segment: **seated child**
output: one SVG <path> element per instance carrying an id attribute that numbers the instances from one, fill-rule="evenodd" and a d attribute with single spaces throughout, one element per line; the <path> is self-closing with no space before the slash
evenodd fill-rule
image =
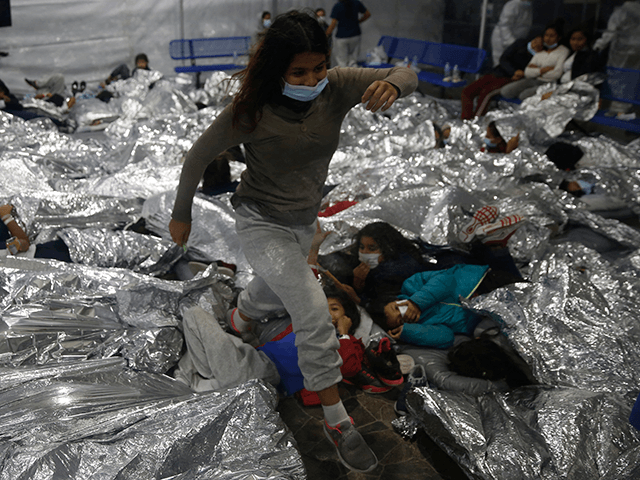
<path id="1" fill-rule="evenodd" d="M 389 335 L 394 339 L 421 346 L 435 348 L 447 348 L 453 345 L 455 333 L 471 335 L 479 319 L 479 315 L 460 306 L 460 297 L 469 298 L 475 294 L 486 293 L 485 282 L 493 288 L 513 282 L 512 277 L 507 277 L 504 282 L 498 282 L 493 278 L 488 266 L 460 264 L 445 270 L 427 271 L 416 274 L 405 281 L 398 299 L 381 306 L 381 313 L 388 329 Z"/>
<path id="2" fill-rule="evenodd" d="M 348 292 L 353 300 L 366 308 L 372 300 L 384 296 L 395 296 L 399 293 L 403 282 L 413 274 L 425 270 L 428 266 L 422 256 L 417 243 L 406 238 L 392 226 L 385 222 L 375 222 L 365 226 L 356 234 L 351 251 L 353 258 L 357 258 L 359 262 L 353 270 L 352 289 Z"/>

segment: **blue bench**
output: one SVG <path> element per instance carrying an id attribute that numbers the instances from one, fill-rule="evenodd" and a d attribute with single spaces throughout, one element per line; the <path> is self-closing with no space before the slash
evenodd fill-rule
<path id="1" fill-rule="evenodd" d="M 172 59 L 177 60 L 190 60 L 190 65 L 175 67 L 176 73 L 196 73 L 197 85 L 199 88 L 199 73 L 209 71 L 239 70 L 245 68 L 245 65 L 236 64 L 238 58 L 248 54 L 251 44 L 251 37 L 247 36 L 239 36 L 237 37 L 226 37 L 172 40 L 169 45 L 169 52 Z M 233 62 L 201 64 L 196 64 L 196 59 L 215 58 L 233 58 Z"/>
<path id="2" fill-rule="evenodd" d="M 640 71 L 629 69 L 611 67 L 607 67 L 607 78 L 601 88 L 600 97 L 604 99 L 640 105 Z M 636 133 L 640 133 L 640 119 L 638 118 L 631 120 L 623 120 L 613 116 L 606 116 L 606 110 L 598 110 L 595 116 L 588 121 L 598 124 L 617 128 Z M 514 98 L 509 99 L 499 96 L 500 100 L 516 104 L 520 104 L 521 100 Z"/>
<path id="3" fill-rule="evenodd" d="M 427 65 L 443 69 L 448 61 L 452 69 L 457 65 L 460 72 L 472 74 L 479 73 L 486 57 L 486 50 L 466 46 L 447 44 L 388 36 L 382 36 L 377 44 L 383 47 L 387 57 L 401 60 L 408 58 L 410 62 L 416 57 L 419 65 Z M 442 73 L 431 71 L 421 71 L 418 76 L 419 80 L 445 88 L 457 88 L 465 86 L 467 82 L 463 78 L 460 82 L 444 81 Z M 365 64 L 365 66 L 380 68 L 389 68 L 393 64 L 371 65 Z"/>

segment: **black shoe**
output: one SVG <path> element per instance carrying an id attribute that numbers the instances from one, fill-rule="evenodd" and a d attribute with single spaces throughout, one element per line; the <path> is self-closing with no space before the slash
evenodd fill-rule
<path id="1" fill-rule="evenodd" d="M 84 92 L 84 91 L 86 88 L 86 82 L 81 80 L 79 88 L 79 92 Z"/>
<path id="2" fill-rule="evenodd" d="M 362 389 L 364 392 L 374 394 L 385 393 L 391 390 L 393 387 L 384 384 L 376 377 L 368 366 L 363 362 L 361 370 L 356 375 L 347 378 L 343 378 L 343 382 L 348 384 L 355 385 Z"/>
<path id="3" fill-rule="evenodd" d="M 76 82 L 75 80 L 72 84 L 71 88 L 73 96 L 74 96 L 79 92 L 77 80 Z"/>
<path id="4" fill-rule="evenodd" d="M 0 57 L 6 57 L 10 54 L 7 52 L 2 51 L 1 53 L 0 51 Z"/>
<path id="5" fill-rule="evenodd" d="M 379 342 L 372 342 L 365 351 L 366 358 L 375 373 L 382 383 L 391 386 L 397 386 L 402 384 L 404 380 L 400 369 L 400 365 L 396 355 L 392 348 L 388 337 L 382 337 Z"/>
<path id="6" fill-rule="evenodd" d="M 424 368 L 421 364 L 416 364 L 408 375 L 407 381 L 404 386 L 394 405 L 394 409 L 397 414 L 403 416 L 407 414 L 406 398 L 408 393 L 416 387 L 423 387 L 428 385 L 427 377 Z"/>
<path id="7" fill-rule="evenodd" d="M 38 88 L 37 83 L 35 80 L 30 80 L 26 78 L 25 77 L 25 82 L 31 86 L 36 89 Z"/>

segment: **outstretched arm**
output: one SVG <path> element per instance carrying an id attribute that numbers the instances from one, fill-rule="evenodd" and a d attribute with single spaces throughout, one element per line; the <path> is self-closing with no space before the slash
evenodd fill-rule
<path id="1" fill-rule="evenodd" d="M 0 217 L 7 227 L 12 236 L 16 237 L 19 241 L 20 245 L 19 251 L 22 252 L 27 251 L 30 245 L 29 239 L 27 235 L 21 227 L 17 223 L 12 215 L 13 207 L 12 205 L 2 205 L 0 208 Z"/>

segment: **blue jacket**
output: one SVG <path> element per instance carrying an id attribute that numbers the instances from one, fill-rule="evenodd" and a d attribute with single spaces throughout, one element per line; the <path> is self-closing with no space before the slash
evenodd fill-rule
<path id="1" fill-rule="evenodd" d="M 489 266 L 460 264 L 446 270 L 428 271 L 415 274 L 409 278 L 403 283 L 400 298 L 410 300 L 418 306 L 421 312 L 421 316 L 417 323 L 405 323 L 401 334 L 400 339 L 405 342 L 427 347 L 444 348 L 450 347 L 453 343 L 455 333 L 470 334 L 474 326 L 475 313 L 463 308 L 459 303 L 459 297 L 468 298 L 482 281 L 488 270 Z"/>

